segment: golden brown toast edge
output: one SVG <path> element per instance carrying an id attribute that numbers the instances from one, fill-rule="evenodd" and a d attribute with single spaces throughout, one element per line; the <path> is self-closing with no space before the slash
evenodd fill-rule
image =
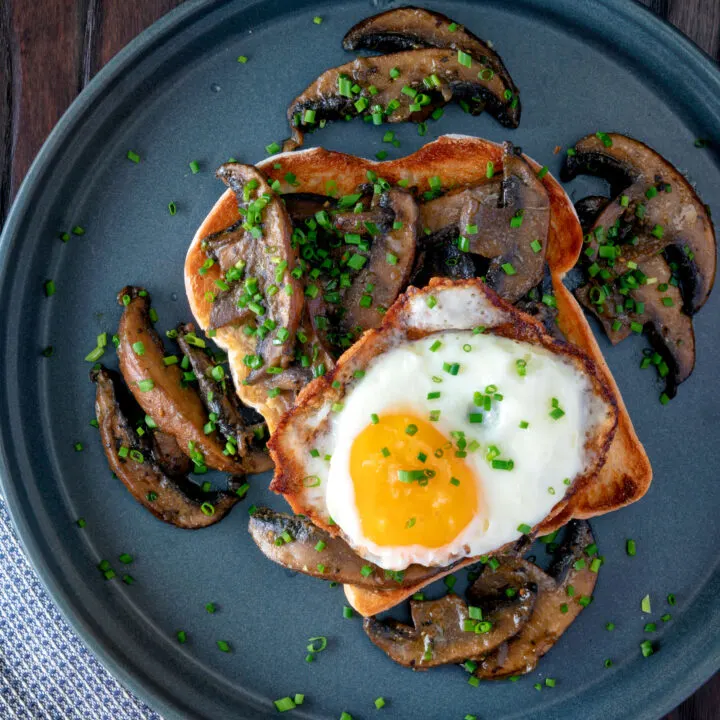
<path id="1" fill-rule="evenodd" d="M 618 427 L 604 466 L 594 482 L 574 494 L 564 511 L 548 520 L 540 530 L 546 534 L 575 518 L 588 518 L 614 510 L 636 501 L 645 494 L 651 482 L 652 472 L 648 458 L 636 434 L 619 391 L 579 305 L 562 283 L 565 273 L 575 265 L 583 244 L 582 231 L 572 203 L 559 183 L 549 172 L 542 178 L 551 200 L 551 221 L 548 240 L 547 258 L 558 303 L 558 323 L 567 340 L 586 352 L 617 397 L 619 412 Z M 349 194 L 367 180 L 366 174 L 369 169 L 393 184 L 404 178 L 422 191 L 429 189 L 429 178 L 439 176 L 444 186 L 475 183 L 485 178 L 487 162 L 492 161 L 498 174 L 502 166 L 502 146 L 483 139 L 447 134 L 406 157 L 381 163 L 319 148 L 278 155 L 259 162 L 258 167 L 281 184 L 279 192 L 303 192 Z M 189 248 L 185 265 L 186 290 L 192 311 L 199 325 L 205 330 L 208 324 L 210 305 L 205 299 L 205 292 L 211 290 L 220 273 L 214 266 L 204 275 L 197 274 L 206 259 L 199 245 L 202 238 L 235 222 L 238 216 L 234 195 L 229 189 L 222 195 L 198 230 Z M 214 339 L 227 352 L 239 395 L 244 402 L 263 413 L 272 432 L 289 405 L 283 397 L 268 399 L 264 390 L 239 383 L 248 374 L 241 357 L 254 352 L 255 340 L 232 328 L 221 328 Z M 353 607 L 363 615 L 374 614 L 391 607 L 417 592 L 420 588 L 375 592 L 348 585 L 346 594 Z M 284 177 L 291 172 L 299 185 L 291 186 Z M 535 170 L 541 167 L 530 158 L 526 158 Z"/>

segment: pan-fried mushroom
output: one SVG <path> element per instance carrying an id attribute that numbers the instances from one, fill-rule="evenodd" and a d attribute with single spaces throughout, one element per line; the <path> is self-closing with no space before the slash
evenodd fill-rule
<path id="1" fill-rule="evenodd" d="M 460 236 L 466 238 L 469 251 L 492 259 L 486 275 L 487 284 L 506 300 L 513 304 L 542 280 L 550 215 L 549 198 L 543 184 L 524 159 L 516 153 L 510 143 L 504 143 L 503 178 L 499 200 L 495 203 L 489 194 L 482 203 L 473 198 L 463 209 L 459 222 Z"/>
<path id="2" fill-rule="evenodd" d="M 599 133 L 582 138 L 567 157 L 562 174 L 564 181 L 583 173 L 598 175 L 609 180 L 614 198 L 625 194 L 634 207 L 626 213 L 625 221 L 634 227 L 633 235 L 658 236 L 662 239 L 668 261 L 678 263 L 678 274 L 682 284 L 686 312 L 691 315 L 703 305 L 712 290 L 716 268 L 716 244 L 713 226 L 704 205 L 684 176 L 663 157 L 641 142 L 619 134 Z"/>
<path id="3" fill-rule="evenodd" d="M 200 398 L 194 388 L 183 383 L 183 374 L 178 364 L 168 364 L 164 361 L 165 353 L 163 344 L 152 324 L 149 313 L 150 307 L 150 297 L 144 289 L 126 286 L 118 295 L 118 301 L 124 308 L 118 330 L 119 344 L 117 350 L 121 372 L 130 390 L 145 413 L 151 416 L 160 430 L 174 436 L 181 448 L 187 452 L 199 468 L 208 467 L 227 472 L 245 472 L 243 462 L 223 453 L 225 444 L 215 431 L 206 434 L 205 429 L 208 417 Z"/>
<path id="4" fill-rule="evenodd" d="M 200 398 L 210 414 L 211 421 L 230 442 L 234 454 L 239 457 L 247 473 L 257 473 L 272 469 L 272 462 L 263 446 L 263 438 L 267 438 L 267 428 L 261 416 L 253 410 L 242 405 L 239 400 L 231 377 L 226 374 L 222 366 L 214 362 L 204 349 L 204 341 L 196 336 L 193 324 L 181 324 L 177 329 L 177 341 L 183 354 L 187 357 L 198 381 Z"/>
<path id="5" fill-rule="evenodd" d="M 550 213 L 549 199 L 545 187 L 524 159 L 516 152 L 511 143 L 504 143 L 503 180 L 491 179 L 473 186 L 457 188 L 420 206 L 421 222 L 425 235 L 424 244 L 446 243 L 455 239 L 461 250 L 490 260 L 485 276 L 488 284 L 505 299 L 514 303 L 540 283 L 543 277 Z"/>
<path id="6" fill-rule="evenodd" d="M 462 213 L 467 206 L 474 202 L 480 204 L 488 203 L 497 205 L 501 194 L 501 182 L 498 178 L 493 180 L 451 190 L 441 196 L 425 202 L 420 205 L 421 226 L 426 237 L 426 243 L 430 243 L 445 240 L 450 236 L 457 236 Z"/>
<path id="7" fill-rule="evenodd" d="M 336 201 L 331 197 L 314 193 L 300 192 L 302 193 L 287 193 L 282 195 L 282 199 L 293 223 L 300 223 L 313 216 L 317 213 L 323 210 L 330 210 L 335 207 Z"/>
<path id="8" fill-rule="evenodd" d="M 303 306 L 303 285 L 291 274 L 297 263 L 297 252 L 292 243 L 292 223 L 284 203 L 272 191 L 262 173 L 252 166 L 235 163 L 228 163 L 218 168 L 217 175 L 235 194 L 243 221 L 224 232 L 230 236 L 223 238 L 222 251 L 218 250 L 217 235 L 205 240 L 203 245 L 211 258 L 216 256 L 224 273 L 223 282 L 228 286 L 215 300 L 211 314 L 211 327 L 216 328 L 231 322 L 235 324 L 247 324 L 249 320 L 257 318 L 258 342 L 255 355 L 262 360 L 262 366 L 254 370 L 247 379 L 249 383 L 266 377 L 267 367 L 287 367 L 292 360 L 295 338 Z"/>
<path id="9" fill-rule="evenodd" d="M 346 294 L 344 301 L 346 312 L 343 318 L 343 324 L 349 330 L 359 327 L 363 330 L 377 327 L 382 319 L 381 312 L 390 306 L 407 284 L 414 262 L 419 225 L 419 213 L 417 205 L 410 194 L 400 189 L 391 189 L 380 196 L 377 206 L 392 213 L 393 225 L 388 231 L 376 237 L 373 241 L 367 263 L 356 276 Z M 368 294 L 368 284 L 374 287 Z M 364 300 L 369 296 L 370 302 Z"/>
<path id="10" fill-rule="evenodd" d="M 119 404 L 122 392 L 118 377 L 103 367 L 92 371 L 91 378 L 96 385 L 96 397 L 95 410 L 104 449 L 112 472 L 120 479 L 136 500 L 161 520 L 181 528 L 196 529 L 212 525 L 220 521 L 231 509 L 239 499 L 237 494 L 223 491 L 205 492 L 186 477 L 170 476 L 164 473 L 153 456 L 151 443 L 147 436 L 138 435 Z"/>
<path id="11" fill-rule="evenodd" d="M 464 27 L 441 13 L 415 7 L 403 7 L 383 12 L 359 22 L 348 31 L 343 40 L 343 46 L 346 50 L 353 51 L 365 49 L 374 50 L 385 53 L 426 47 L 449 48 L 455 50 L 462 50 L 498 75 L 503 81 L 505 89 L 511 92 L 513 97 L 518 97 L 519 93 L 500 57 L 490 46 Z M 521 111 L 519 101 L 514 108 L 515 128 L 519 123 Z"/>
<path id="12" fill-rule="evenodd" d="M 557 323 L 558 311 L 554 293 L 552 276 L 546 263 L 545 265 L 542 280 L 539 285 L 529 291 L 525 296 L 514 304 L 517 308 L 535 317 L 544 325 L 546 332 L 561 341 L 565 341 L 565 337 Z M 568 284 L 567 276 L 564 284 Z"/>
<path id="13" fill-rule="evenodd" d="M 475 675 L 481 678 L 502 678 L 530 672 L 534 669 L 538 661 L 555 643 L 591 600 L 597 576 L 590 568 L 594 556 L 587 553 L 597 553 L 589 524 L 585 521 L 572 520 L 567 527 L 565 540 L 556 550 L 553 563 L 546 574 L 533 564 L 521 561 L 530 578 L 537 586 L 537 600 L 529 620 L 516 635 L 501 645 L 492 653 L 479 660 Z M 469 602 L 477 602 L 476 592 L 472 587 L 469 592 Z"/>
<path id="14" fill-rule="evenodd" d="M 478 276 L 472 254 L 462 251 L 458 248 L 456 238 L 452 238 L 441 243 L 432 245 L 419 253 L 410 283 L 418 287 L 424 287 L 432 277 L 446 277 L 454 279 L 468 279 Z"/>
<path id="15" fill-rule="evenodd" d="M 585 203 L 585 220 L 589 225 L 583 257 L 589 282 L 575 291 L 581 303 L 599 319 L 612 343 L 616 344 L 635 332 L 647 331 L 652 344 L 665 360 L 657 366 L 661 376 L 666 379 L 666 392 L 670 398 L 675 395 L 678 384 L 684 381 L 692 373 L 695 357 L 694 333 L 691 318 L 683 311 L 683 301 L 668 264 L 661 254 L 664 247 L 664 238 L 645 234 L 635 235 L 636 228 L 631 220 L 635 217 L 636 203 L 626 200 L 607 201 L 596 218 L 590 219 L 590 203 Z M 631 213 L 630 222 L 623 221 L 629 209 Z"/>
<path id="16" fill-rule="evenodd" d="M 174 478 L 187 476 L 193 470 L 193 462 L 187 454 L 180 447 L 175 437 L 167 433 L 157 430 L 151 433 L 152 450 L 153 454 L 158 464 L 164 473 Z"/>
<path id="17" fill-rule="evenodd" d="M 535 586 L 521 560 L 506 559 L 502 561 L 496 570 L 487 568 L 475 584 L 475 595 L 470 606 L 457 596 L 450 594 L 438 600 L 426 601 L 410 601 L 413 628 L 392 619 L 381 621 L 374 617 L 365 618 L 363 627 L 370 640 L 388 654 L 391 659 L 400 664 L 418 670 L 485 656 L 519 632 L 531 616 L 536 599 Z"/>
<path id="18" fill-rule="evenodd" d="M 517 127 L 519 99 L 506 88 L 502 77 L 470 56 L 451 49 L 430 48 L 370 57 L 361 57 L 351 62 L 324 72 L 290 104 L 287 114 L 293 136 L 285 142 L 283 150 L 290 151 L 302 145 L 304 132 L 314 130 L 320 123 L 344 117 L 370 114 L 376 122 L 424 121 L 436 109 L 455 99 L 467 104 L 468 111 L 476 115 L 485 109 L 505 127 Z"/>
<path id="19" fill-rule="evenodd" d="M 249 521 L 250 535 L 263 554 L 271 560 L 291 570 L 327 580 L 351 584 L 373 589 L 394 589 L 410 586 L 438 574 L 439 569 L 413 565 L 401 572 L 386 571 L 374 564 L 363 559 L 340 537 L 333 537 L 306 518 L 277 512 L 264 506 L 255 510 Z"/>
<path id="20" fill-rule="evenodd" d="M 587 235 L 594 224 L 599 214 L 603 211 L 611 199 L 600 195 L 592 195 L 581 199 L 575 202 L 574 206 L 583 231 Z"/>

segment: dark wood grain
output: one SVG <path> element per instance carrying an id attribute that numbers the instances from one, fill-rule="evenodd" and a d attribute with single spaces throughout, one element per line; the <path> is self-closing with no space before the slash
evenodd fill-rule
<path id="1" fill-rule="evenodd" d="M 65 109 L 96 72 L 138 33 L 183 0 L 0 0 L 0 226 L 5 219 L 10 202 L 42 143 Z M 655 13 L 676 26 L 716 60 L 720 60 L 720 0 L 640 0 Z M 668 716 L 665 720 L 718 720 L 720 716 L 720 673 Z"/>

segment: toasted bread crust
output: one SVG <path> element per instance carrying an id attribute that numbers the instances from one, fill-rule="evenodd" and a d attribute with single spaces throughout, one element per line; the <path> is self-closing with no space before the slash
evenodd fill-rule
<path id="1" fill-rule="evenodd" d="M 648 458 L 638 438 L 617 387 L 580 307 L 562 282 L 565 273 L 575 265 L 582 247 L 582 231 L 572 203 L 558 182 L 548 173 L 542 179 L 550 197 L 551 217 L 548 239 L 547 259 L 558 304 L 558 323 L 567 340 L 589 355 L 603 382 L 617 399 L 618 417 L 617 429 L 601 470 L 592 481 L 576 489 L 565 506 L 539 528 L 539 532 L 550 532 L 573 518 L 588 518 L 620 508 L 641 498 L 651 484 L 652 472 Z M 502 146 L 483 139 L 448 134 L 406 157 L 381 163 L 319 148 L 283 154 L 262 161 L 258 167 L 281 182 L 280 192 L 310 192 L 328 194 L 327 181 L 335 181 L 330 190 L 340 195 L 353 193 L 357 186 L 367 180 L 366 173 L 371 170 L 392 183 L 405 179 L 422 191 L 429 189 L 429 177 L 440 176 L 444 186 L 474 184 L 484 178 L 488 161 L 494 162 L 496 174 L 502 168 Z M 212 268 L 203 276 L 197 274 L 205 259 L 199 241 L 211 232 L 219 231 L 237 220 L 237 209 L 232 191 L 226 191 L 217 202 L 197 232 L 188 251 L 185 267 L 186 292 L 195 318 L 204 330 L 208 327 L 210 307 L 204 296 L 218 276 L 217 268 Z M 263 389 L 240 383 L 247 373 L 241 357 L 254 351 L 254 340 L 231 328 L 218 329 L 215 342 L 227 352 L 238 391 L 243 401 L 262 412 L 272 433 L 290 406 L 289 400 L 282 395 L 270 400 Z M 409 595 L 396 591 L 376 597 L 359 588 L 347 588 L 346 593 L 354 607 L 363 614 L 375 613 L 393 606 Z M 299 184 L 291 187 L 285 179 L 287 173 L 294 174 Z M 541 167 L 531 159 L 526 158 L 535 170 Z M 352 347 L 347 353 L 358 352 Z"/>

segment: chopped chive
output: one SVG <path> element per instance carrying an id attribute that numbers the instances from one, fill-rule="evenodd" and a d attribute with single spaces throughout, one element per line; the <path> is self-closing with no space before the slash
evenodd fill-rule
<path id="1" fill-rule="evenodd" d="M 348 606 L 344 606 L 343 609 L 343 616 L 345 619 L 349 619 L 353 618 L 354 614 L 352 608 Z"/>
<path id="2" fill-rule="evenodd" d="M 248 61 L 248 57 L 243 55 L 241 55 L 237 57 L 237 62 L 243 64 L 247 63 Z"/>
<path id="3" fill-rule="evenodd" d="M 196 174 L 200 171 L 200 167 L 197 161 L 193 160 L 189 164 L 190 169 L 192 173 L 192 174 Z"/>
<path id="4" fill-rule="evenodd" d="M 643 657 L 648 657 L 654 653 L 654 649 L 651 641 L 645 639 L 640 645 L 641 650 Z"/>
<path id="5" fill-rule="evenodd" d="M 472 59 L 470 55 L 459 49 L 458 50 L 458 62 L 462 65 L 469 68 L 472 66 Z"/>
<path id="6" fill-rule="evenodd" d="M 323 20 L 324 19 L 320 16 L 315 16 L 313 19 L 313 23 L 317 25 L 318 25 L 322 24 Z"/>
<path id="7" fill-rule="evenodd" d="M 523 534 L 528 534 L 532 531 L 532 527 L 529 525 L 525 524 L 521 524 L 517 527 L 517 531 L 522 533 Z"/>
<path id="8" fill-rule="evenodd" d="M 646 613 L 651 613 L 651 603 L 650 596 L 646 595 L 641 601 L 641 610 Z"/>
<path id="9" fill-rule="evenodd" d="M 636 554 L 636 544 L 634 540 L 630 539 L 628 539 L 626 543 L 626 551 L 628 556 L 635 556 Z"/>
<path id="10" fill-rule="evenodd" d="M 285 712 L 294 709 L 296 705 L 293 699 L 288 696 L 273 701 L 276 708 L 279 712 Z"/>

